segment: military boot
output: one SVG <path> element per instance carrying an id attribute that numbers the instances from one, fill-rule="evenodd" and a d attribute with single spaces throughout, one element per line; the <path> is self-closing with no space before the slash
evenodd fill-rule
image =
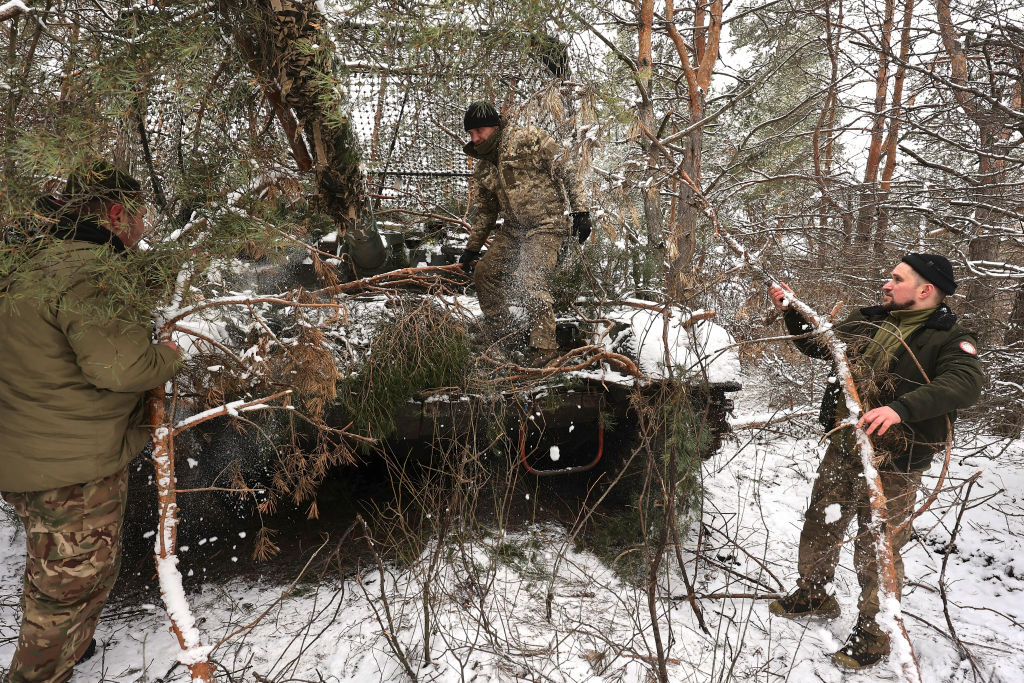
<path id="1" fill-rule="evenodd" d="M 834 596 L 828 594 L 822 589 L 798 587 L 791 593 L 770 603 L 769 610 L 772 614 L 791 619 L 814 617 L 826 619 L 834 619 L 840 615 L 840 607 Z"/>
<path id="2" fill-rule="evenodd" d="M 890 639 L 872 619 L 860 617 L 854 629 L 849 636 L 844 647 L 833 654 L 833 660 L 842 667 L 855 670 L 867 668 L 875 665 L 887 656 L 890 651 Z"/>

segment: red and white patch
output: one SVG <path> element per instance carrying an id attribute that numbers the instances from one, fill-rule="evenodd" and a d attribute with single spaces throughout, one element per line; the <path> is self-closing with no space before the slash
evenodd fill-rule
<path id="1" fill-rule="evenodd" d="M 977 355 L 977 350 L 975 346 L 969 342 L 965 341 L 961 341 L 959 346 L 963 352 L 973 355 Z"/>

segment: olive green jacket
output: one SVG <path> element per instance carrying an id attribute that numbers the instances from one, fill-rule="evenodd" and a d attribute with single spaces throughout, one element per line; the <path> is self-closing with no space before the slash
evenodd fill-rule
<path id="1" fill-rule="evenodd" d="M 897 348 L 886 372 L 876 381 L 875 404 L 865 408 L 888 406 L 900 416 L 901 423 L 887 431 L 886 441 L 874 437 L 875 447 L 890 451 L 892 458 L 887 467 L 901 471 L 927 469 L 934 453 L 943 448 L 947 435 L 947 416 L 951 427 L 959 410 L 973 405 L 978 399 L 985 380 L 973 335 L 957 323 L 957 316 L 943 303 L 930 317 Z M 880 305 L 857 310 L 834 329 L 848 346 L 848 355 L 853 363 L 864 352 L 887 313 Z M 823 398 L 819 420 L 828 430 L 835 426 L 837 408 L 843 392 L 837 381 L 828 386 Z M 829 351 L 812 337 L 794 342 L 803 353 L 816 358 L 831 358 Z M 797 313 L 789 308 L 784 318 L 790 334 L 801 335 L 810 331 L 810 325 Z"/>
<path id="2" fill-rule="evenodd" d="M 474 169 L 475 194 L 470 235 L 466 247 L 468 251 L 480 251 L 500 214 L 511 224 L 525 230 L 545 226 L 568 235 L 571 222 L 568 213 L 585 210 L 582 185 L 578 172 L 567 163 L 565 150 L 546 132 L 536 127 L 503 129 L 496 163 L 478 156 L 472 143 L 463 147 L 467 155 L 478 159 Z"/>
<path id="3" fill-rule="evenodd" d="M 178 368 L 178 354 L 169 346 L 153 344 L 146 327 L 116 321 L 99 324 L 95 320 L 112 316 L 97 314 L 109 305 L 90 275 L 112 247 L 80 241 L 56 241 L 23 266 L 19 278 L 0 287 L 0 490 L 17 492 L 45 490 L 106 477 L 122 468 L 144 448 L 150 436 L 144 424 L 144 393 L 172 378 Z"/>

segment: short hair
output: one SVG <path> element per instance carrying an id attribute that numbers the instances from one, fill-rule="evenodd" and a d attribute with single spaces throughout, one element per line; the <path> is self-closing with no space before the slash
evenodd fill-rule
<path id="1" fill-rule="evenodd" d="M 918 287 L 927 284 L 933 285 L 933 289 L 939 296 L 938 300 L 940 303 L 946 298 L 946 293 L 934 283 L 930 281 L 915 269 L 911 268 L 912 275 L 915 279 L 915 286 Z"/>
<path id="2" fill-rule="evenodd" d="M 144 195 L 140 181 L 107 161 L 102 160 L 85 163 L 72 171 L 67 180 L 62 195 L 62 202 L 66 209 L 80 214 L 91 213 L 114 204 L 122 204 L 132 213 L 138 211 L 145 203 Z"/>

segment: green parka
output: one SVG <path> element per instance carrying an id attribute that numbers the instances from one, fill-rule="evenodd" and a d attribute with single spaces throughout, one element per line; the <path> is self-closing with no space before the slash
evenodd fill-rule
<path id="1" fill-rule="evenodd" d="M 22 267 L 19 277 L 0 286 L 0 490 L 16 492 L 45 490 L 106 477 L 121 469 L 142 450 L 150 438 L 144 422 L 144 393 L 172 378 L 178 366 L 178 354 L 169 346 L 153 344 L 146 327 L 115 321 L 98 324 L 99 312 L 111 306 L 90 276 L 109 254 L 112 246 L 70 240 L 53 242 Z"/>
<path id="2" fill-rule="evenodd" d="M 885 381 L 877 382 L 878 396 L 873 407 L 888 406 L 900 416 L 902 422 L 889 430 L 901 433 L 905 440 L 890 439 L 888 443 L 903 443 L 903 449 L 893 449 L 891 467 L 900 471 L 927 469 L 935 452 L 943 448 L 947 435 L 947 415 L 952 426 L 959 410 L 973 405 L 979 397 L 984 378 L 973 335 L 957 323 L 957 316 L 943 304 L 905 340 L 913 355 L 902 344 L 898 347 L 885 375 Z M 848 346 L 848 355 L 853 363 L 861 354 L 888 313 L 882 306 L 873 306 L 857 310 L 834 329 Z M 828 386 L 823 398 L 819 420 L 828 429 L 835 427 L 837 407 L 843 391 L 836 381 Z M 827 350 L 812 337 L 793 341 L 804 354 L 817 358 L 832 358 Z M 806 334 L 812 328 L 799 314 L 789 308 L 785 315 L 787 330 L 794 335 Z"/>

